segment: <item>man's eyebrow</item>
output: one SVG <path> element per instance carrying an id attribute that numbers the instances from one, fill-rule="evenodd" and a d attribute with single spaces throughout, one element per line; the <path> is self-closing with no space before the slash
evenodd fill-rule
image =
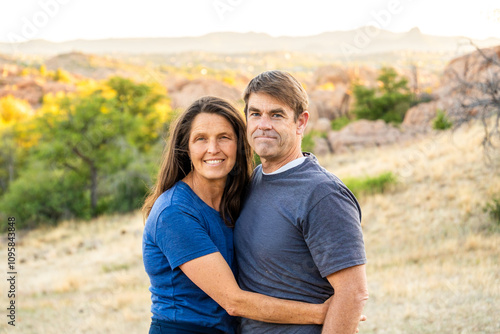
<path id="1" fill-rule="evenodd" d="M 286 114 L 284 109 L 280 107 L 278 108 L 277 108 L 270 110 L 270 113 L 276 114 L 277 113 L 282 114 Z"/>
<path id="2" fill-rule="evenodd" d="M 255 107 L 251 106 L 247 109 L 250 111 L 256 111 L 260 112 L 260 109 L 259 109 Z"/>
<path id="3" fill-rule="evenodd" d="M 274 114 L 280 113 L 278 114 L 286 114 L 284 109 L 280 107 L 274 109 L 272 109 L 268 112 Z M 252 111 L 261 112 L 261 110 L 256 107 L 250 106 L 248 109 L 248 111 Z"/>

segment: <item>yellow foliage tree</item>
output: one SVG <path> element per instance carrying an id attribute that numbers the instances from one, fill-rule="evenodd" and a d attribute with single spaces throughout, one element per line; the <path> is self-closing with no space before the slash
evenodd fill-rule
<path id="1" fill-rule="evenodd" d="M 31 118 L 33 115 L 33 110 L 28 102 L 24 100 L 18 99 L 11 95 L 10 95 L 0 98 L 0 128 L 12 125 L 18 122 Z"/>
<path id="2" fill-rule="evenodd" d="M 33 110 L 28 102 L 9 95 L 4 97 L 0 98 L 0 194 L 4 192 L 7 188 L 9 183 L 13 181 L 16 174 L 18 162 L 26 148 L 32 144 L 28 136 L 29 132 L 27 125 L 34 115 Z"/>

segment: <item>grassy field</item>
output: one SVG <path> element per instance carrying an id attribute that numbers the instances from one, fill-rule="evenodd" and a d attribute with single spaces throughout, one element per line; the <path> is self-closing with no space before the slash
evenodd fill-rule
<path id="1" fill-rule="evenodd" d="M 387 193 L 360 197 L 363 213 L 363 226 L 369 263 L 367 267 L 370 295 L 365 311 L 369 320 L 360 325 L 360 333 L 500 333 L 500 226 L 495 226 L 483 209 L 485 201 L 500 191 L 500 159 L 494 156 L 492 164 L 486 164 L 480 144 L 482 134 L 479 126 L 431 135 L 412 143 L 320 158 L 321 163 L 341 178 L 368 176 L 390 171 L 398 177 L 398 183 Z M 150 315 L 149 281 L 144 271 L 141 256 L 142 217 L 138 212 L 130 215 L 102 217 L 90 222 L 66 222 L 55 228 L 46 228 L 17 234 L 17 312 L 16 327 L 7 326 L 4 314 L 0 327 L 0 333 L 147 333 Z M 2 279 L 2 300 L 6 307 L 7 282 Z M 0 253 L 6 255 L 6 243 L 2 238 Z"/>

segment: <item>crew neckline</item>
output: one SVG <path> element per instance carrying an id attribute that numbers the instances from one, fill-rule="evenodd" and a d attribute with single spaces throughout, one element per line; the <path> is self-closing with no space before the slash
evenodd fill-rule
<path id="1" fill-rule="evenodd" d="M 289 162 L 275 171 L 270 173 L 265 173 L 262 167 L 262 174 L 265 175 L 274 175 L 282 173 L 288 170 L 300 165 L 305 161 L 306 157 L 304 156 L 303 156 Z"/>
<path id="2" fill-rule="evenodd" d="M 187 188 L 192 195 L 200 202 L 204 204 L 203 205 L 207 207 L 212 211 L 217 214 L 220 215 L 220 212 L 215 209 L 202 200 L 187 183 L 181 180 L 179 180 L 178 183 L 179 184 L 183 187 Z"/>

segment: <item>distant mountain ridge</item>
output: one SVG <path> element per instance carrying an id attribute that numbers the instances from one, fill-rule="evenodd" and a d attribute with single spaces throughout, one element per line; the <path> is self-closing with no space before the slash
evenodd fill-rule
<path id="1" fill-rule="evenodd" d="M 407 32 L 401 33 L 396 33 L 368 26 L 354 30 L 327 32 L 312 36 L 288 37 L 290 36 L 273 37 L 264 33 L 238 33 L 228 32 L 212 33 L 197 37 L 108 39 L 96 40 L 75 40 L 59 43 L 42 40 L 34 40 L 22 43 L 0 43 L 0 53 L 7 54 L 22 54 L 53 55 L 77 51 L 86 53 L 103 54 L 123 53 L 128 54 L 169 54 L 193 51 L 198 51 L 229 54 L 255 52 L 285 51 L 309 53 L 319 53 L 345 57 L 406 50 L 422 52 L 455 52 L 459 48 L 464 48 L 463 52 L 469 52 L 473 48 L 464 46 L 468 40 L 465 36 L 447 37 L 422 34 L 418 28 L 414 28 Z M 471 40 L 480 47 L 488 47 L 500 44 L 500 38 L 490 38 L 483 40 Z"/>

